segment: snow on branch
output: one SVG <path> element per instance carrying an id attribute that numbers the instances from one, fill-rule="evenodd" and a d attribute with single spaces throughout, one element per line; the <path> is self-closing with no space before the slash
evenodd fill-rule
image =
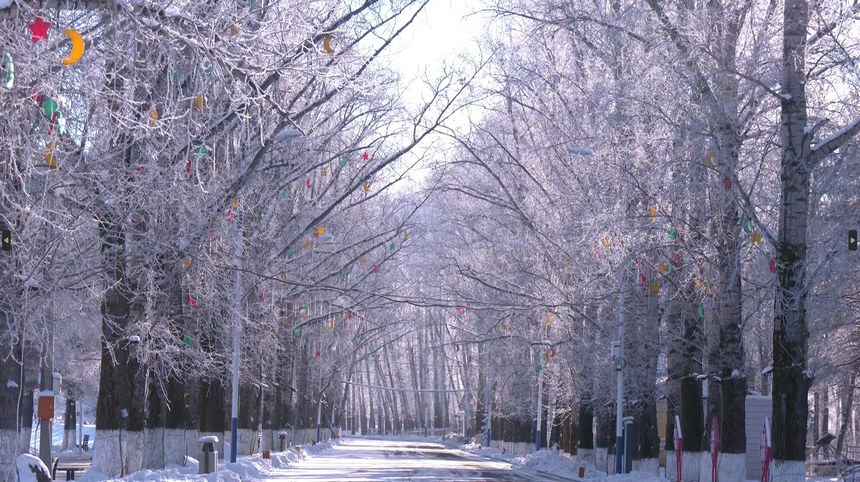
<path id="1" fill-rule="evenodd" d="M 811 148 L 811 161 L 814 163 L 819 161 L 837 149 L 860 131 L 860 117 L 856 117 L 851 123 L 836 131 L 820 142 Z"/>

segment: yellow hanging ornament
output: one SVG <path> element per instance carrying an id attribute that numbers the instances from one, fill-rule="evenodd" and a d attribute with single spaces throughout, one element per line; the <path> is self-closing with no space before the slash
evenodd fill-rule
<path id="1" fill-rule="evenodd" d="M 566 261 L 566 265 L 569 267 L 573 267 L 573 260 L 571 258 L 567 258 Z"/>
<path id="2" fill-rule="evenodd" d="M 655 295 L 659 294 L 660 290 L 660 286 L 658 283 L 654 282 L 655 283 L 652 283 L 650 287 L 651 293 Z"/>
<path id="3" fill-rule="evenodd" d="M 192 261 L 193 262 L 191 257 L 186 257 L 184 261 L 184 263 L 186 267 L 190 267 L 192 265 Z"/>
<path id="4" fill-rule="evenodd" d="M 659 273 L 663 273 L 665 272 L 667 268 L 666 264 L 662 263 L 661 262 L 658 266 L 658 271 Z"/>
<path id="5" fill-rule="evenodd" d="M 327 176 L 327 169 L 328 168 L 324 167 L 322 169 L 322 176 L 325 177 Z"/>
<path id="6" fill-rule="evenodd" d="M 306 240 L 304 244 L 304 248 L 306 249 L 310 249 L 312 245 L 312 244 L 310 240 Z"/>
<path id="7" fill-rule="evenodd" d="M 607 248 L 609 248 L 610 244 L 610 237 L 607 233 L 607 235 L 605 235 L 602 242 L 604 247 Z"/>
<path id="8" fill-rule="evenodd" d="M 315 237 L 319 238 L 321 235 L 325 233 L 325 228 L 322 226 L 320 226 L 316 228 L 315 233 Z"/>
<path id="9" fill-rule="evenodd" d="M 650 213 L 651 213 L 648 218 L 649 222 L 654 222 L 656 218 L 657 214 L 657 210 L 656 206 L 651 206 L 647 208 Z"/>
<path id="10" fill-rule="evenodd" d="M 57 165 L 54 151 L 57 143 L 57 141 L 52 141 L 46 146 L 46 150 L 44 156 L 44 158 L 48 166 L 53 169 L 57 169 Z"/>
<path id="11" fill-rule="evenodd" d="M 756 231 L 751 235 L 751 239 L 754 244 L 760 244 L 762 240 L 762 236 L 760 232 Z"/>
<path id="12" fill-rule="evenodd" d="M 408 240 L 408 232 L 406 231 L 404 231 L 403 236 L 403 240 L 404 242 Z"/>
<path id="13" fill-rule="evenodd" d="M 195 105 L 197 109 L 202 110 L 204 106 L 204 97 L 201 95 L 196 95 L 195 98 Z"/>
<path id="14" fill-rule="evenodd" d="M 709 151 L 706 156 L 705 158 L 705 162 L 707 166 L 712 168 L 716 165 L 714 163 L 714 159 L 715 155 L 713 151 Z"/>
<path id="15" fill-rule="evenodd" d="M 159 115 L 157 110 L 154 107 L 151 112 L 150 119 L 150 125 L 155 125 L 159 119 Z"/>
<path id="16" fill-rule="evenodd" d="M 369 193 L 370 189 L 370 183 L 365 182 L 363 188 L 365 193 Z"/>
<path id="17" fill-rule="evenodd" d="M 548 314 L 546 318 L 546 323 L 548 326 L 551 325 L 551 324 L 553 320 L 553 316 L 552 314 Z"/>
<path id="18" fill-rule="evenodd" d="M 279 325 L 278 327 L 277 325 L 274 330 L 274 333 L 277 334 L 279 333 L 280 329 Z"/>
<path id="19" fill-rule="evenodd" d="M 366 265 L 367 264 L 367 260 L 366 257 L 362 256 L 360 260 L 360 264 L 362 265 Z"/>
<path id="20" fill-rule="evenodd" d="M 237 208 L 237 199 L 235 198 L 233 198 L 231 202 L 231 208 L 232 210 L 236 210 Z"/>

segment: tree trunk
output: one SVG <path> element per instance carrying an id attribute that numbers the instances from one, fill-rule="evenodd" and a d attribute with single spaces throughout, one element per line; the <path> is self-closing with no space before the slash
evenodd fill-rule
<path id="1" fill-rule="evenodd" d="M 806 287 L 808 200 L 810 185 L 809 167 L 810 140 L 803 130 L 807 128 L 807 110 L 805 92 L 805 58 L 808 21 L 808 0 L 785 0 L 784 7 L 783 67 L 782 87 L 784 97 L 781 103 L 781 136 L 782 150 L 781 183 L 782 195 L 776 247 L 778 285 L 775 299 L 773 345 L 773 434 L 774 479 L 789 482 L 803 482 L 808 412 L 808 393 L 811 381 L 807 374 L 807 354 Z"/>
<path id="2" fill-rule="evenodd" d="M 842 453 L 847 432 L 850 425 L 854 399 L 854 387 L 857 377 L 856 371 L 853 371 L 847 381 L 844 391 L 848 393 L 842 397 L 843 402 L 841 414 L 841 421 L 839 433 L 837 439 L 837 444 L 836 449 L 837 453 Z"/>

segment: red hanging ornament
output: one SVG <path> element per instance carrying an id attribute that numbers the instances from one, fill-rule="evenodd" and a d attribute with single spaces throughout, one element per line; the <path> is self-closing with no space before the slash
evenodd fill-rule
<path id="1" fill-rule="evenodd" d="M 730 190 L 732 189 L 732 180 L 729 178 L 725 178 L 723 182 L 725 190 L 729 191 Z"/>
<path id="2" fill-rule="evenodd" d="M 363 158 L 365 161 L 369 160 L 369 154 L 366 152 L 363 153 Z"/>
<path id="3" fill-rule="evenodd" d="M 232 210 L 228 210 L 227 213 L 226 217 L 228 222 L 232 222 L 234 218 L 234 216 Z"/>
<path id="4" fill-rule="evenodd" d="M 640 283 L 644 285 L 647 283 L 647 278 L 644 274 L 640 274 Z"/>
<path id="5" fill-rule="evenodd" d="M 776 260 L 775 258 L 771 258 L 769 262 L 769 269 L 771 273 L 775 273 L 776 269 Z"/>
<path id="6" fill-rule="evenodd" d="M 193 308 L 198 306 L 197 305 L 197 300 L 190 294 L 189 293 L 186 297 L 186 301 L 189 306 Z"/>
<path id="7" fill-rule="evenodd" d="M 353 318 L 353 314 L 352 312 L 348 312 L 348 320 L 352 320 Z"/>
<path id="8" fill-rule="evenodd" d="M 306 186 L 309 190 L 311 187 L 311 182 L 310 178 L 307 178 L 306 181 Z"/>
<path id="9" fill-rule="evenodd" d="M 550 354 L 551 358 L 554 358 L 556 355 L 556 349 L 553 347 L 551 347 L 550 350 Z"/>
<path id="10" fill-rule="evenodd" d="M 210 241 L 214 240 L 215 236 L 214 232 L 211 229 L 210 231 L 209 229 L 208 234 Z"/>
<path id="11" fill-rule="evenodd" d="M 140 174 L 144 174 L 145 172 L 145 168 L 144 166 L 140 166 L 137 168 L 137 172 Z"/>
<path id="12" fill-rule="evenodd" d="M 673 256 L 673 261 L 676 265 L 680 265 L 681 264 L 683 260 L 681 251 L 676 251 Z"/>
<path id="13" fill-rule="evenodd" d="M 319 358 L 321 355 L 321 353 L 318 349 L 315 353 L 315 357 Z"/>
<path id="14" fill-rule="evenodd" d="M 47 33 L 51 26 L 49 22 L 44 21 L 41 17 L 36 17 L 35 21 L 27 27 L 32 32 L 32 40 L 33 44 L 39 43 L 37 41 L 43 40 L 48 41 L 48 33 Z"/>
<path id="15" fill-rule="evenodd" d="M 265 301 L 265 294 L 261 292 L 260 294 L 259 292 L 258 299 L 261 304 L 262 303 Z"/>
<path id="16" fill-rule="evenodd" d="M 193 174 L 193 163 L 192 159 L 189 158 L 187 162 L 186 169 L 188 177 L 191 177 Z"/>
<path id="17" fill-rule="evenodd" d="M 460 314 L 462 313 L 462 308 L 463 307 L 459 306 L 457 308 L 457 313 Z"/>
<path id="18" fill-rule="evenodd" d="M 375 265 L 373 269 L 373 273 L 376 274 L 380 273 L 379 272 L 379 268 L 378 265 Z"/>

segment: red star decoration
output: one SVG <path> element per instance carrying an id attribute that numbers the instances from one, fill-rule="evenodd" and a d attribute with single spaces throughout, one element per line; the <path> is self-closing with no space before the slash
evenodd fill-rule
<path id="1" fill-rule="evenodd" d="M 363 155 L 363 158 L 366 162 L 369 158 L 369 156 L 367 152 L 366 151 Z"/>
<path id="2" fill-rule="evenodd" d="M 36 19 L 33 23 L 28 26 L 28 28 L 33 34 L 32 40 L 34 44 L 41 40 L 48 41 L 48 36 L 47 32 L 51 25 L 50 23 L 46 22 L 40 17 L 36 17 Z"/>

